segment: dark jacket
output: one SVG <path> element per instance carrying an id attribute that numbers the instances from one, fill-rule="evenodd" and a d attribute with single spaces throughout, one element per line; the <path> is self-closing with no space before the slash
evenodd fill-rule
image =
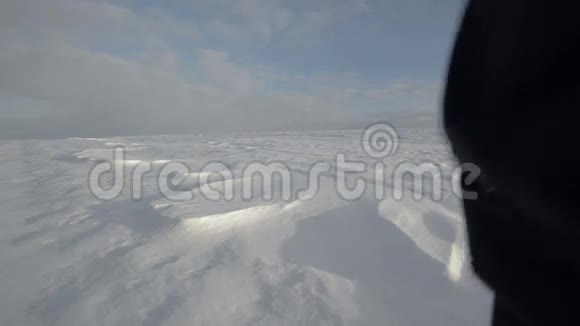
<path id="1" fill-rule="evenodd" d="M 458 35 L 450 66 L 444 103 L 444 124 L 454 151 L 460 162 L 477 164 L 483 173 L 475 182 L 463 182 L 464 190 L 478 192 L 477 200 L 464 199 L 464 206 L 474 271 L 496 294 L 494 325 L 580 325 L 580 155 L 580 54 L 580 10 L 578 1 L 518 0 L 474 0 L 469 3 Z"/>

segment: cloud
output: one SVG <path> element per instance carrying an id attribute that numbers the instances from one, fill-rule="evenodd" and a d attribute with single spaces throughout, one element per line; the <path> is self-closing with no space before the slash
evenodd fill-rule
<path id="1" fill-rule="evenodd" d="M 195 68 L 204 73 L 203 83 L 196 83 L 188 80 L 173 70 L 160 66 L 152 66 L 106 54 L 69 47 L 44 48 L 40 50 L 22 47 L 16 47 L 0 54 L 0 65 L 4 72 L 0 77 L 0 95 L 7 97 L 19 97 L 40 99 L 51 103 L 51 118 L 49 122 L 55 127 L 54 136 L 67 136 L 67 130 L 76 131 L 82 128 L 87 135 L 99 134 L 101 129 L 117 134 L 142 133 L 199 132 L 237 130 L 260 130 L 282 128 L 300 128 L 334 121 L 341 115 L 348 121 L 343 108 L 333 106 L 333 100 L 322 95 L 306 95 L 294 92 L 270 91 L 261 92 L 259 84 L 268 82 L 259 80 L 259 74 L 253 74 L 252 69 L 238 66 L 230 61 L 226 53 L 212 50 L 200 50 Z"/>
<path id="2" fill-rule="evenodd" d="M 228 41 L 250 42 L 269 42 L 274 40 L 287 39 L 301 40 L 317 38 L 326 30 L 346 20 L 369 10 L 366 0 L 317 0 L 313 1 L 255 0 L 201 0 L 183 3 L 178 8 L 198 12 L 203 12 L 205 17 L 201 18 L 203 31 L 212 37 L 223 38 Z"/>
<path id="3" fill-rule="evenodd" d="M 248 96 L 259 86 L 260 82 L 254 75 L 251 70 L 235 64 L 230 61 L 229 54 L 222 51 L 218 51 L 209 49 L 199 49 L 197 52 L 197 64 L 198 68 L 203 74 L 207 82 L 214 84 L 232 95 L 239 96 Z"/>
<path id="4" fill-rule="evenodd" d="M 55 0 L 47 1 L 25 0 L 5 0 L 0 5 L 0 43 L 34 43 L 39 45 L 46 44 L 62 43 L 86 46 L 105 45 L 109 46 L 138 47 L 146 40 L 155 38 L 170 41 L 197 41 L 201 36 L 200 28 L 195 22 L 179 19 L 163 11 L 154 9 L 138 12 L 111 2 L 83 0 Z"/>
<path id="5" fill-rule="evenodd" d="M 207 42 L 215 33 L 229 31 L 230 36 L 269 42 L 277 38 L 316 38 L 324 31 L 352 16 L 370 10 L 365 0 L 312 1 L 244 0 L 239 1 L 205 0 L 183 3 L 179 0 L 169 1 L 180 8 L 200 10 L 209 18 L 200 19 L 154 7 L 142 7 L 132 0 L 113 1 L 71 0 L 37 1 L 27 0 L 7 0 L 0 4 L 0 115 L 0 138 L 29 137 L 57 137 L 181 133 L 348 127 L 360 126 L 375 109 L 387 106 L 407 96 L 427 98 L 436 92 L 418 83 L 375 85 L 356 73 L 345 71 L 340 73 L 314 72 L 308 74 L 294 73 L 263 64 L 260 59 L 213 47 Z"/>
<path id="6" fill-rule="evenodd" d="M 400 81 L 385 88 L 369 89 L 364 92 L 364 95 L 372 99 L 380 101 L 381 100 L 390 100 L 414 98 L 416 100 L 422 100 L 431 101 L 436 100 L 442 91 L 442 86 L 441 82 L 401 81 Z"/>

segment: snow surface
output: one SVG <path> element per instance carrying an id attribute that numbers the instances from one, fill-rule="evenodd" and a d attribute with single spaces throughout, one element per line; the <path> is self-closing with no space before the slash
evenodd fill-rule
<path id="1" fill-rule="evenodd" d="M 491 295 L 470 273 L 459 203 L 446 183 L 443 200 L 386 199 L 378 202 L 370 196 L 354 201 L 343 200 L 337 195 L 331 175 L 321 178 L 322 186 L 314 199 L 306 201 L 265 200 L 257 198 L 245 202 L 239 195 L 231 201 L 211 201 L 200 196 L 197 183 L 186 179 L 180 186 L 193 191 L 195 198 L 190 201 L 171 201 L 162 197 L 154 185 L 155 175 L 146 176 L 144 198 L 135 202 L 126 193 L 113 201 L 101 201 L 90 193 L 87 184 L 88 171 L 98 162 L 111 158 L 114 147 L 121 145 L 127 148 L 127 166 L 150 161 L 155 166 L 173 160 L 185 162 L 195 171 L 210 161 L 222 161 L 238 171 L 251 161 L 279 161 L 291 166 L 295 185 L 306 185 L 308 167 L 317 161 L 332 160 L 338 151 L 350 158 L 376 162 L 360 149 L 360 131 L 326 131 L 182 136 L 128 137 L 124 138 L 4 141 L 0 146 L 0 325 L 428 325 L 489 325 Z M 434 161 L 449 172 L 453 167 L 449 149 L 436 130 L 426 129 L 402 129 L 399 152 L 387 158 L 387 163 Z"/>

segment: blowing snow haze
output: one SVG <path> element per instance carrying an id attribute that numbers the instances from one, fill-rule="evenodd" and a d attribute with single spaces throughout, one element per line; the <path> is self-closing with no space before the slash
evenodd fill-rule
<path id="1" fill-rule="evenodd" d="M 81 0 L 36 1 L 32 0 L 9 0 L 0 2 L 0 138 L 37 138 L 242 131 L 321 129 L 361 127 L 373 119 L 396 120 L 398 116 L 421 115 L 435 118 L 446 59 L 462 2 L 452 0 L 429 1 L 421 0 L 326 0 L 304 1 L 260 0 L 199 0 L 195 1 L 173 0 L 161 2 L 126 0 L 97 1 Z"/>

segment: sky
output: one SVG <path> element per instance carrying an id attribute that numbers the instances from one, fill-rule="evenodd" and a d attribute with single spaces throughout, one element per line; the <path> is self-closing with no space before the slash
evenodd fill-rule
<path id="1" fill-rule="evenodd" d="M 23 138 L 84 137 L 158 134 L 350 128 L 377 120 L 384 121 L 400 115 L 437 114 L 449 53 L 463 4 L 460 0 L 145 0 L 1 0 L 0 5 L 0 139 Z"/>

